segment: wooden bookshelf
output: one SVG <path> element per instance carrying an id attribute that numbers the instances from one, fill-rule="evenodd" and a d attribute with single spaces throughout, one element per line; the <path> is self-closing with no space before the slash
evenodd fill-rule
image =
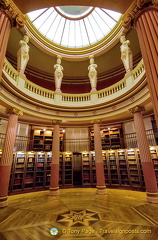
<path id="1" fill-rule="evenodd" d="M 45 178 L 45 185 L 47 189 L 50 185 L 51 173 L 51 167 L 52 157 L 52 153 L 51 152 L 47 152 L 46 155 L 46 163 Z"/>
<path id="2" fill-rule="evenodd" d="M 45 130 L 45 131 L 37 129 L 33 131 L 33 146 L 32 150 L 35 151 L 41 151 L 48 152 L 52 151 L 53 134 L 53 131 L 51 130 Z M 63 145 L 63 133 L 64 132 L 60 131 L 59 139 L 59 143 L 60 151 L 63 151 L 64 146 Z"/>
<path id="3" fill-rule="evenodd" d="M 26 154 L 24 153 L 17 152 L 14 161 L 15 159 L 14 164 L 14 172 L 12 173 L 13 175 L 13 184 L 12 191 L 21 191 L 23 190 L 24 182 L 25 166 Z"/>
<path id="4" fill-rule="evenodd" d="M 27 153 L 26 156 L 26 167 L 24 177 L 24 189 L 33 189 L 34 187 L 35 171 L 35 170 L 36 154 L 31 152 L 29 153 Z"/>
<path id="5" fill-rule="evenodd" d="M 9 188 L 9 193 L 16 193 L 24 191 L 34 191 L 48 189 L 50 185 L 51 170 L 52 152 L 31 152 L 23 153 L 17 152 L 13 154 L 13 160 L 10 177 Z M 105 184 L 110 188 L 114 188 L 131 189 L 145 191 L 145 185 L 139 149 L 131 149 L 129 150 L 124 149 L 120 150 L 102 150 L 103 161 L 105 180 Z M 96 187 L 96 166 L 95 151 L 92 152 L 85 152 L 81 153 L 82 157 L 82 187 Z M 61 152 L 59 162 L 59 186 L 64 188 L 73 187 L 73 153 L 69 152 Z M 151 155 L 155 172 L 158 184 L 158 146 L 151 148 Z"/>
<path id="6" fill-rule="evenodd" d="M 92 185 L 96 186 L 97 182 L 96 181 L 96 165 L 95 156 L 95 152 L 92 152 L 91 159 L 91 170 L 90 174 L 93 176 L 89 177 L 92 179 Z"/>
<path id="7" fill-rule="evenodd" d="M 63 159 L 63 155 L 64 154 L 60 153 L 59 160 L 59 186 L 63 186 L 64 181 L 63 176 L 64 178 L 64 171 L 63 173 L 64 169 Z"/>
<path id="8" fill-rule="evenodd" d="M 121 128 L 105 128 L 100 131 L 101 137 L 102 150 L 119 149 L 124 147 L 123 141 L 123 137 L 122 130 Z M 92 152 L 94 149 L 94 133 L 93 128 L 90 133 L 91 144 L 90 144 Z"/>
<path id="9" fill-rule="evenodd" d="M 136 153 L 136 149 L 129 149 L 131 150 L 127 150 L 127 161 L 129 173 L 130 184 L 132 188 L 139 188 L 140 190 L 141 186 L 141 179 L 139 163 L 138 158 Z"/>
<path id="10" fill-rule="evenodd" d="M 154 147 L 151 147 L 150 150 L 153 163 L 155 172 L 155 174 L 157 181 L 157 186 L 158 184 L 158 148 Z"/>
<path id="11" fill-rule="evenodd" d="M 126 156 L 126 151 L 124 150 L 119 150 L 117 151 L 118 163 L 119 168 L 120 180 L 120 185 L 123 187 L 130 187 L 129 175 Z"/>
<path id="12" fill-rule="evenodd" d="M 84 187 L 89 186 L 92 184 L 91 175 L 91 161 L 90 154 L 89 152 L 86 152 L 82 153 L 82 184 Z"/>
<path id="13" fill-rule="evenodd" d="M 103 163 L 104 169 L 105 183 L 108 187 L 110 185 L 110 181 L 109 177 L 110 175 L 109 164 L 107 163 L 109 163 L 107 155 L 107 151 L 102 151 Z"/>
<path id="14" fill-rule="evenodd" d="M 45 176 L 45 162 L 46 154 L 42 152 L 43 153 L 39 152 L 38 151 L 37 156 L 35 170 L 35 188 L 43 188 L 45 181 L 44 182 Z"/>
<path id="15" fill-rule="evenodd" d="M 54 131 L 48 130 L 44 131 L 42 130 L 36 129 L 38 130 L 34 130 L 33 135 L 33 149 L 31 150 L 36 151 L 51 151 L 52 149 L 53 132 Z"/>
<path id="16" fill-rule="evenodd" d="M 113 186 L 119 186 L 119 177 L 118 164 L 116 152 L 114 150 L 110 150 L 109 152 L 108 150 L 108 158 L 110 170 L 110 185 Z"/>
<path id="17" fill-rule="evenodd" d="M 64 179 L 63 183 L 64 187 L 72 187 L 73 183 L 73 174 L 72 159 L 72 153 L 68 152 L 65 152 L 64 155 L 64 162 L 63 171 Z"/>

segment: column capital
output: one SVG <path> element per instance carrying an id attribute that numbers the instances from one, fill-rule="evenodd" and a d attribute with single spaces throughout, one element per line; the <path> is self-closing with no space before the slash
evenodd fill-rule
<path id="1" fill-rule="evenodd" d="M 91 123 L 94 124 L 100 124 L 101 122 L 101 120 L 99 119 L 98 119 L 91 120 Z"/>
<path id="2" fill-rule="evenodd" d="M 0 0 L 0 8 L 3 9 L 3 10 L 8 16 L 11 20 L 13 26 L 18 26 L 20 28 L 24 26 L 25 22 L 25 17 L 24 15 L 18 8 L 12 0 Z"/>
<path id="3" fill-rule="evenodd" d="M 126 33 L 130 28 L 134 26 L 134 22 L 136 18 L 140 13 L 141 11 L 150 6 L 154 7 L 158 7 L 158 0 L 135 0 L 133 3 L 126 12 L 123 16 L 122 19 L 123 23 L 122 24 L 124 28 L 124 33 Z"/>
<path id="4" fill-rule="evenodd" d="M 21 110 L 14 108 L 7 108 L 6 110 L 6 114 L 10 114 L 8 115 L 13 114 L 21 116 L 23 115 L 23 112 Z"/>
<path id="5" fill-rule="evenodd" d="M 145 108 L 141 106 L 136 106 L 134 107 L 130 109 L 129 108 L 129 112 L 133 114 L 137 112 L 140 112 L 145 111 Z"/>
<path id="6" fill-rule="evenodd" d="M 55 125 L 61 125 L 62 121 L 63 120 L 52 120 L 52 124 Z"/>

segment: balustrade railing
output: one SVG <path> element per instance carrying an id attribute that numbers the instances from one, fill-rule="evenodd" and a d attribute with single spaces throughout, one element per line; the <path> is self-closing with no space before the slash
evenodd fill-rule
<path id="1" fill-rule="evenodd" d="M 130 134 L 125 134 L 124 136 L 125 148 L 138 148 L 138 145 L 136 137 L 136 133 L 128 133 Z M 152 129 L 148 129 L 150 130 L 146 130 L 146 133 L 148 141 L 150 146 L 155 146 L 157 145 L 155 139 L 154 133 Z"/>
<path id="2" fill-rule="evenodd" d="M 3 73 L 6 74 L 12 83 L 14 82 L 15 86 L 24 93 L 31 96 L 31 97 L 36 98 L 43 97 L 44 98 L 46 102 L 58 105 L 58 104 L 62 104 L 66 106 L 67 106 L 67 103 L 71 103 L 76 105 L 77 106 L 82 106 L 82 104 L 91 105 L 95 105 L 102 102 L 106 102 L 108 96 L 108 100 L 112 100 L 116 97 L 118 97 L 118 93 L 120 95 L 130 89 L 137 83 L 136 78 L 138 81 L 145 72 L 143 60 L 141 60 L 137 66 L 131 71 L 131 74 L 126 75 L 123 79 L 107 88 L 94 92 L 92 92 L 84 94 L 70 94 L 58 92 L 51 91 L 45 88 L 39 86 L 33 83 L 27 79 L 23 76 L 23 77 L 18 73 L 16 69 L 14 69 L 12 65 L 5 58 L 3 69 Z M 42 102 L 42 98 L 40 99 Z"/>
<path id="3" fill-rule="evenodd" d="M 30 149 L 28 148 L 29 144 L 30 138 L 25 136 L 21 136 L 17 135 L 15 141 L 14 147 L 14 151 L 27 151 Z M 0 133 L 0 149 L 2 149 L 4 143 L 5 135 L 6 134 Z"/>

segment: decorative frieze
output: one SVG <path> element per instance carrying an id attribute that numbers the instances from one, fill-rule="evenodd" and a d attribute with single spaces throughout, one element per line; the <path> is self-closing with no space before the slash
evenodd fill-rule
<path id="1" fill-rule="evenodd" d="M 126 33 L 130 28 L 134 26 L 134 22 L 136 18 L 140 13 L 141 11 L 145 9 L 145 8 L 150 6 L 155 7 L 157 8 L 158 6 L 158 0 L 136 0 L 138 1 L 134 1 L 133 3 L 124 15 L 122 19 L 123 21 L 124 32 Z"/>
<path id="2" fill-rule="evenodd" d="M 2 9 L 8 16 L 11 20 L 12 24 L 12 26 L 18 26 L 20 28 L 24 26 L 25 22 L 25 17 L 23 13 L 22 15 L 22 13 L 17 7 L 12 0 L 0 0 L 0 9 Z"/>

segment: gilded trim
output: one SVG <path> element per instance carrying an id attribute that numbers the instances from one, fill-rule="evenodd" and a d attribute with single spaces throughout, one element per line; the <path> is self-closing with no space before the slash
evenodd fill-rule
<path id="1" fill-rule="evenodd" d="M 122 24 L 124 28 L 124 33 L 125 33 L 132 27 L 134 27 L 134 23 L 137 17 L 141 12 L 143 10 L 150 6 L 150 7 L 152 6 L 153 7 L 157 7 L 158 3 L 158 0 L 135 0 L 133 3 L 122 17 L 123 24 L 122 22 Z"/>
<path id="2" fill-rule="evenodd" d="M 17 7 L 12 0 L 0 0 L 0 8 L 2 8 L 9 17 L 11 20 L 13 28 L 14 26 L 18 26 L 19 28 L 23 27 L 25 23 L 25 18 L 23 13 L 22 15 L 22 13 Z"/>

